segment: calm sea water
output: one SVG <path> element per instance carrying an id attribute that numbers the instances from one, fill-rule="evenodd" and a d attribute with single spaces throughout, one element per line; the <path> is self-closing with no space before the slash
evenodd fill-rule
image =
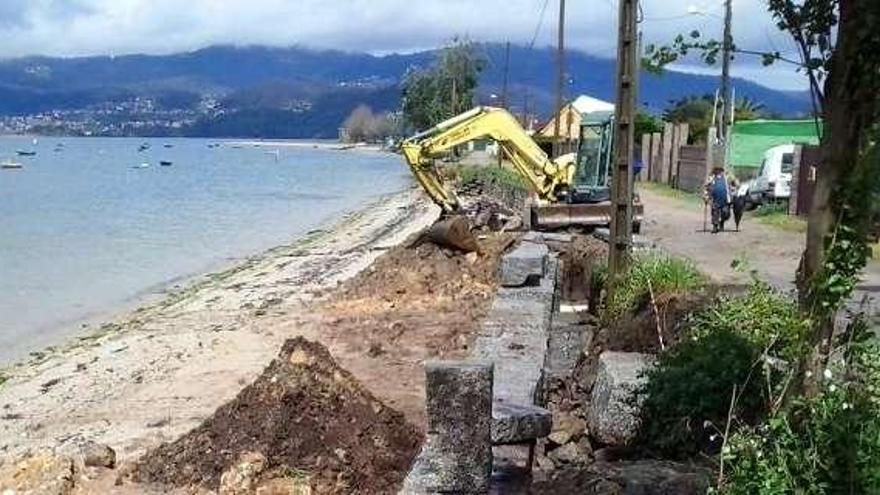
<path id="1" fill-rule="evenodd" d="M 187 139 L 41 138 L 35 146 L 30 138 L 0 137 L 0 161 L 10 158 L 25 165 L 22 170 L 0 170 L 0 365 L 77 331 L 77 321 L 112 310 L 176 278 L 214 268 L 226 260 L 242 257 L 288 242 L 377 196 L 405 188 L 410 180 L 398 157 L 381 153 L 324 150 L 307 147 L 233 147 L 230 142 Z M 17 149 L 37 151 L 34 157 L 15 157 Z M 150 143 L 150 149 L 138 152 L 140 143 Z M 173 162 L 172 166 L 158 166 L 161 159 Z M 222 146 L 210 148 L 207 144 L 220 142 Z M 277 156 L 266 151 L 278 149 Z"/>

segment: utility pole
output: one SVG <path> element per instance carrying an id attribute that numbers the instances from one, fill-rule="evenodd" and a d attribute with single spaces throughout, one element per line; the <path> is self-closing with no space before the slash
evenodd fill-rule
<path id="1" fill-rule="evenodd" d="M 508 89 L 509 81 L 510 59 L 510 42 L 506 41 L 505 56 L 504 74 L 502 92 L 502 107 L 506 109 L 508 108 Z"/>
<path id="2" fill-rule="evenodd" d="M 510 54 L 510 42 L 508 41 L 505 48 L 505 57 L 504 74 L 502 91 L 501 102 L 502 108 L 507 109 L 508 107 L 508 82 L 509 76 Z M 503 158 L 504 154 L 499 142 L 497 145 L 497 164 L 499 168 L 503 166 Z"/>
<path id="3" fill-rule="evenodd" d="M 560 155 L 560 139 L 561 113 L 563 106 L 563 97 L 565 69 L 564 42 L 565 6 L 565 0 L 559 0 L 558 38 L 557 45 L 557 82 L 556 105 L 554 132 L 553 155 L 555 157 Z"/>
<path id="4" fill-rule="evenodd" d="M 732 16 L 732 0 L 725 0 L 725 11 L 723 41 L 722 47 L 723 51 L 722 58 L 721 94 L 723 101 L 723 111 L 718 130 L 718 134 L 726 150 L 729 144 L 729 124 L 732 120 L 733 112 L 733 107 L 732 94 L 730 80 L 730 67 L 733 45 L 733 41 L 731 32 Z M 725 163 L 727 154 L 725 153 Z"/>
<path id="5" fill-rule="evenodd" d="M 638 44 L 638 0 L 619 0 L 619 19 L 617 69 L 617 95 L 614 146 L 614 166 L 611 191 L 611 216 L 609 260 L 609 271 L 613 280 L 625 271 L 629 263 L 632 240 L 633 169 L 634 133 L 635 109 L 637 100 L 638 58 L 637 48 Z"/>

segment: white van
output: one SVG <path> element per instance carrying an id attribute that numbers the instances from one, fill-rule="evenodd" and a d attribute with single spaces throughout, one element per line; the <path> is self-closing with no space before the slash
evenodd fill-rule
<path id="1" fill-rule="evenodd" d="M 747 192 L 748 202 L 754 205 L 780 200 L 787 200 L 791 195 L 791 183 L 794 164 L 795 144 L 787 144 L 773 147 L 766 151 L 757 177 L 748 182 L 741 188 L 740 193 Z"/>

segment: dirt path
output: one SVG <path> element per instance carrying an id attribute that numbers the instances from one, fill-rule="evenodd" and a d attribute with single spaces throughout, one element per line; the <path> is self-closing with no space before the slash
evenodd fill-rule
<path id="1" fill-rule="evenodd" d="M 749 275 L 732 269 L 731 264 L 735 259 L 745 260 L 750 268 L 758 271 L 760 277 L 780 289 L 793 291 L 795 274 L 804 244 L 804 234 L 782 230 L 771 226 L 764 225 L 751 218 L 744 218 L 740 232 L 726 232 L 715 235 L 703 231 L 703 210 L 701 204 L 685 201 L 643 187 L 638 190 L 644 203 L 646 220 L 643 225 L 643 233 L 665 251 L 692 259 L 719 284 L 744 284 L 749 282 Z M 864 293 L 875 298 L 880 294 L 880 263 L 874 261 L 868 265 L 857 295 L 858 301 Z"/>
<path id="2" fill-rule="evenodd" d="M 273 249 L 225 272 L 204 276 L 161 302 L 132 312 L 65 347 L 4 371 L 10 379 L 0 386 L 0 458 L 16 456 L 34 447 L 53 446 L 63 452 L 89 440 L 109 444 L 124 462 L 161 442 L 170 440 L 191 429 L 255 378 L 272 359 L 285 339 L 300 335 L 325 342 L 342 365 L 371 378 L 380 377 L 386 382 L 395 374 L 386 361 L 370 358 L 366 353 L 349 351 L 361 347 L 338 335 L 326 340 L 320 315 L 315 314 L 313 301 L 371 264 L 377 257 L 435 220 L 439 211 L 415 189 L 383 199 L 328 230 L 319 232 L 295 244 Z M 374 379 L 364 384 L 373 389 L 384 388 Z"/>

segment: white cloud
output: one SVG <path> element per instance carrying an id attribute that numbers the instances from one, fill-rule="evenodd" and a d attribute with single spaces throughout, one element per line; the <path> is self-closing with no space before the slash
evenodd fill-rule
<path id="1" fill-rule="evenodd" d="M 121 0 L 0 0 L 0 58 L 38 54 L 70 56 L 95 54 L 164 53 L 191 50 L 217 43 L 238 44 L 299 45 L 378 53 L 415 50 L 437 46 L 460 34 L 479 41 L 510 41 L 526 45 L 533 36 L 544 0 Z M 722 0 L 643 0 L 644 22 L 642 26 L 647 44 L 669 42 L 676 34 L 696 29 L 720 38 Z M 605 56 L 614 56 L 617 6 L 616 0 L 587 0 L 567 3 L 567 43 L 571 48 Z M 765 0 L 735 0 L 734 33 L 739 46 L 758 49 L 790 50 L 784 34 L 778 32 L 766 10 Z M 557 0 L 550 0 L 536 44 L 546 45 L 555 43 Z M 748 65 L 752 75 L 758 62 L 744 60 L 738 63 Z"/>

